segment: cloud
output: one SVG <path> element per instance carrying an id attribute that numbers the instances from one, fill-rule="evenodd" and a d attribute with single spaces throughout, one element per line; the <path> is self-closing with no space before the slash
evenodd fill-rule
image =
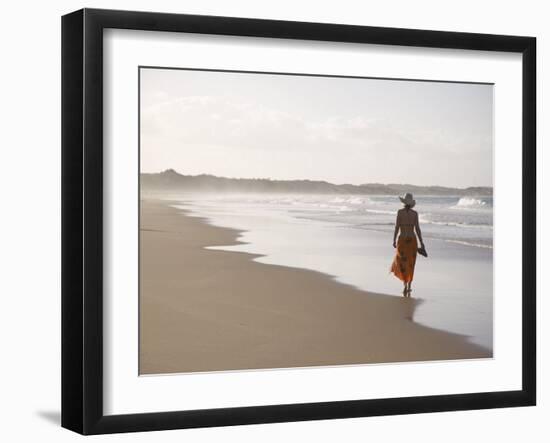
<path id="1" fill-rule="evenodd" d="M 185 145 L 221 145 L 253 148 L 272 147 L 276 145 L 281 148 L 300 141 L 306 125 L 302 119 L 289 113 L 254 103 L 233 100 L 225 97 L 189 96 L 156 104 L 143 109 L 141 122 L 142 134 L 151 138 L 156 137 Z"/>
<path id="2" fill-rule="evenodd" d="M 273 108 L 267 105 L 236 100 L 229 97 L 189 96 L 154 104 L 142 110 L 141 119 L 142 134 L 146 140 L 153 142 L 157 140 L 185 146 L 192 144 L 197 146 L 210 145 L 256 149 L 274 149 L 290 150 L 316 147 L 337 146 L 341 150 L 374 147 L 382 144 L 403 145 L 411 144 L 404 134 L 382 121 L 358 115 L 347 118 L 336 116 L 317 121 L 308 119 L 306 115 L 295 114 Z"/>
<path id="3" fill-rule="evenodd" d="M 141 138 L 142 160 L 154 170 L 183 165 L 188 172 L 236 176 L 269 176 L 275 178 L 283 177 L 329 179 L 336 182 L 398 181 L 411 181 L 426 185 L 426 177 L 435 177 L 437 183 L 444 184 L 450 179 L 461 180 L 460 171 L 468 168 L 468 162 L 483 160 L 486 165 L 481 169 L 491 176 L 491 138 L 472 132 L 450 132 L 449 126 L 405 126 L 402 119 L 391 120 L 391 114 L 375 118 L 357 113 L 329 116 L 306 109 L 289 111 L 280 109 L 270 103 L 260 103 L 228 95 L 190 95 L 171 99 L 166 94 L 150 97 L 141 111 Z M 396 179 L 383 178 L 390 176 Z"/>

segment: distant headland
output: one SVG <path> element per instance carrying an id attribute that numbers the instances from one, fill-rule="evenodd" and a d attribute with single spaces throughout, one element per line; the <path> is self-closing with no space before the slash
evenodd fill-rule
<path id="1" fill-rule="evenodd" d="M 326 181 L 310 180 L 275 180 L 267 178 L 234 178 L 220 177 L 208 174 L 192 175 L 183 175 L 171 168 L 159 173 L 140 173 L 140 184 L 143 191 L 182 191 L 205 192 L 275 193 L 346 194 L 393 195 L 408 192 L 418 195 L 491 196 L 493 192 L 493 187 L 477 187 L 457 188 L 438 186 L 423 186 L 408 184 L 391 184 L 367 183 L 358 185 L 348 184 L 334 184 Z"/>

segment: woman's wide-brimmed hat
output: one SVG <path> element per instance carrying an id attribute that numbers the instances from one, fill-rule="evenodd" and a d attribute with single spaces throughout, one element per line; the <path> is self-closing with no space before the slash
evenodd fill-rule
<path id="1" fill-rule="evenodd" d="M 413 198 L 413 195 L 410 193 L 406 193 L 404 197 L 399 197 L 400 201 L 404 204 L 410 206 L 411 208 L 415 206 L 416 202 Z"/>

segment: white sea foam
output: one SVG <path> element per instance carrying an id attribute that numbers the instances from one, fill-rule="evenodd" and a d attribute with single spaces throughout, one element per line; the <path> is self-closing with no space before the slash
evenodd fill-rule
<path id="1" fill-rule="evenodd" d="M 353 196 L 349 197 L 335 197 L 331 199 L 330 198 L 330 203 L 341 203 L 353 205 L 364 205 L 370 203 L 371 201 L 368 197 L 364 197 Z"/>
<path id="2" fill-rule="evenodd" d="M 468 197 L 464 197 L 460 198 L 456 205 L 451 208 L 460 209 L 473 209 L 484 208 L 488 206 L 487 202 L 483 200 L 478 198 Z"/>
<path id="3" fill-rule="evenodd" d="M 394 196 L 349 195 L 297 194 L 234 194 L 227 196 L 218 196 L 208 199 L 213 207 L 228 205 L 241 210 L 279 212 L 295 218 L 322 221 L 355 228 L 393 233 L 396 214 L 402 205 Z M 421 228 L 424 238 L 429 239 L 451 240 L 471 247 L 484 248 L 492 245 L 493 226 L 492 205 L 492 197 L 426 196 L 416 196 Z"/>
<path id="4" fill-rule="evenodd" d="M 377 209 L 365 209 L 365 212 L 376 214 L 390 215 L 394 216 L 396 215 L 396 211 L 383 210 Z"/>
<path id="5" fill-rule="evenodd" d="M 449 240 L 445 240 L 446 242 L 468 246 L 472 246 L 480 248 L 489 249 L 493 249 L 493 246 L 491 245 L 479 243 L 475 243 L 470 241 L 466 241 L 447 239 Z"/>
<path id="6" fill-rule="evenodd" d="M 435 221 L 421 216 L 419 220 L 420 223 L 431 224 L 439 226 L 445 226 L 462 228 L 471 229 L 486 229 L 491 230 L 493 229 L 492 225 L 486 224 L 481 224 L 461 222 L 445 221 Z"/>

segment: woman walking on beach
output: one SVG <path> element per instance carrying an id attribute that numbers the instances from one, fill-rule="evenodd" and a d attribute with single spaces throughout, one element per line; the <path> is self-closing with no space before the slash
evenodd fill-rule
<path id="1" fill-rule="evenodd" d="M 403 296 L 410 297 L 411 290 L 411 284 L 413 279 L 416 260 L 418 250 L 417 235 L 421 245 L 421 251 L 425 250 L 419 223 L 418 213 L 412 209 L 416 203 L 411 193 L 407 193 L 404 197 L 399 197 L 405 208 L 398 210 L 393 239 L 393 247 L 397 249 L 390 271 L 403 282 L 404 286 L 403 292 Z M 398 232 L 400 237 L 397 239 Z"/>

